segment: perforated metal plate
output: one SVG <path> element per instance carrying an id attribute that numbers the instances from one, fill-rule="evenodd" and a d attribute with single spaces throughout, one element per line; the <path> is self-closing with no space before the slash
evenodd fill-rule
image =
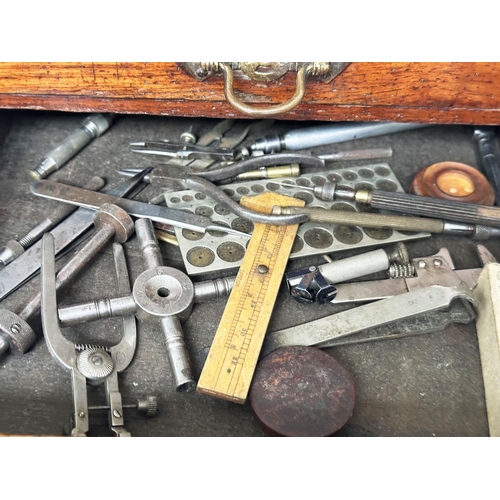
<path id="1" fill-rule="evenodd" d="M 324 202 L 315 198 L 312 192 L 303 188 L 321 184 L 327 181 L 359 189 L 375 189 L 397 192 L 405 192 L 390 168 L 385 162 L 371 165 L 303 174 L 299 177 L 291 177 L 272 180 L 258 180 L 241 182 L 220 186 L 230 197 L 237 201 L 243 196 L 257 195 L 265 191 L 272 191 L 302 199 L 306 202 L 306 206 L 341 209 L 353 211 L 364 211 L 379 212 L 368 207 L 345 201 L 333 202 Z M 401 241 L 413 240 L 429 237 L 429 233 L 405 233 L 389 229 L 364 228 L 331 224 L 305 223 L 300 226 L 291 253 L 290 258 L 344 251 L 349 249 L 391 244 Z M 210 231 L 204 234 L 175 228 L 186 270 L 189 275 L 196 275 L 224 269 L 237 269 L 241 263 L 249 239 L 220 232 Z M 214 222 L 251 234 L 253 227 L 252 223 L 231 213 L 203 193 L 187 190 L 186 191 L 165 193 L 165 198 L 167 206 L 209 216 Z"/>

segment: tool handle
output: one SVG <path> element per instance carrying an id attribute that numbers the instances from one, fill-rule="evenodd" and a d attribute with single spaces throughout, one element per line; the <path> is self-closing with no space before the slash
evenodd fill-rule
<path id="1" fill-rule="evenodd" d="M 369 204 L 374 208 L 415 215 L 420 215 L 433 218 L 439 217 L 445 220 L 455 221 L 488 225 L 495 227 L 500 227 L 500 208 L 484 206 L 475 204 L 449 200 L 443 200 L 427 197 L 402 193 L 386 192 L 378 190 L 373 190 L 369 199 Z"/>
<path id="2" fill-rule="evenodd" d="M 93 139 L 103 134 L 109 127 L 112 121 L 113 115 L 106 116 L 101 114 L 94 114 L 86 118 L 80 127 L 71 133 L 60 143 L 47 154 L 36 168 L 30 172 L 31 178 L 36 179 L 45 178 L 51 173 L 59 169 L 75 155 L 80 151 Z"/>
<path id="3" fill-rule="evenodd" d="M 476 133 L 478 148 L 480 156 L 481 166 L 484 173 L 494 189 L 495 193 L 496 204 L 500 205 L 500 165 L 498 157 L 495 150 L 494 139 L 494 133 L 488 130 L 476 129 Z"/>
<path id="4" fill-rule="evenodd" d="M 444 222 L 440 220 L 401 216 L 369 213 L 351 212 L 341 210 L 307 207 L 275 207 L 272 213 L 291 214 L 306 214 L 311 222 L 328 223 L 343 225 L 354 225 L 362 227 L 383 228 L 389 228 L 397 230 L 408 231 L 438 233 L 443 233 Z"/>
<path id="5" fill-rule="evenodd" d="M 378 136 L 392 133 L 420 128 L 427 126 L 426 124 L 412 123 L 382 122 L 375 122 L 373 123 L 358 123 L 322 125 L 295 130 L 285 133 L 283 137 L 284 148 L 294 150 L 309 148 L 359 139 Z"/>

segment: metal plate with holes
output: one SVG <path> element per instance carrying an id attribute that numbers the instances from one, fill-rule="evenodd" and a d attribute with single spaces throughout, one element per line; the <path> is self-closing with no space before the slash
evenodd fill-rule
<path id="1" fill-rule="evenodd" d="M 268 190 L 303 199 L 308 207 L 320 207 L 356 211 L 377 211 L 368 207 L 345 201 L 333 202 L 326 202 L 316 199 L 311 191 L 302 188 L 321 184 L 327 181 L 359 189 L 377 189 L 386 191 L 405 192 L 390 168 L 385 162 L 371 165 L 309 173 L 296 178 L 268 179 L 242 182 L 220 186 L 234 200 L 239 201 L 242 196 L 256 195 Z M 289 258 L 300 257 L 393 243 L 430 237 L 429 233 L 405 233 L 389 229 L 364 228 L 331 224 L 305 223 L 300 226 Z M 175 231 L 188 275 L 196 275 L 224 269 L 237 269 L 242 261 L 248 239 L 210 230 L 205 234 L 177 229 Z M 167 206 L 209 216 L 215 222 L 250 234 L 254 228 L 252 223 L 229 212 L 203 193 L 192 191 L 164 193 Z"/>

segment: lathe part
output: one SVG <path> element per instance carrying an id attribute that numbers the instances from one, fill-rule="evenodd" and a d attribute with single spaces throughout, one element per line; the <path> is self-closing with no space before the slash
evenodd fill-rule
<path id="1" fill-rule="evenodd" d="M 306 207 L 273 207 L 273 214 L 306 214 L 311 222 L 329 223 L 341 225 L 351 225 L 363 227 L 382 228 L 388 228 L 407 231 L 439 233 L 443 233 L 444 222 L 440 220 L 414 217 L 345 211 L 341 210 Z"/>
<path id="2" fill-rule="evenodd" d="M 500 431 L 500 264 L 494 263 L 489 263 L 483 269 L 479 276 L 477 285 L 472 292 L 477 302 L 476 313 L 477 311 L 476 326 L 485 392 L 486 404 L 490 437 L 500 437 Z"/>

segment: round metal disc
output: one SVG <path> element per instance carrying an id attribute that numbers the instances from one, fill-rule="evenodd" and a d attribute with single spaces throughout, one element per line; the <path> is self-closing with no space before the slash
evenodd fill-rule
<path id="1" fill-rule="evenodd" d="M 233 242 L 223 242 L 217 249 L 217 255 L 223 260 L 227 262 L 236 262 L 243 259 L 245 252 L 245 248 L 241 245 L 237 243 Z"/>
<path id="2" fill-rule="evenodd" d="M 392 236 L 393 232 L 393 230 L 389 228 L 363 228 L 364 232 L 370 237 L 377 240 L 383 240 L 388 238 Z"/>
<path id="3" fill-rule="evenodd" d="M 321 249 L 329 247 L 333 244 L 333 237 L 329 232 L 324 229 L 318 228 L 308 229 L 304 235 L 304 239 L 307 244 L 313 248 Z"/>
<path id="4" fill-rule="evenodd" d="M 304 246 L 304 243 L 301 237 L 297 235 L 296 234 L 292 247 L 290 254 L 296 253 L 302 250 Z"/>
<path id="5" fill-rule="evenodd" d="M 204 237 L 204 233 L 195 231 L 190 229 L 183 229 L 182 232 L 182 236 L 186 239 L 190 241 L 194 241 L 202 239 Z"/>
<path id="6" fill-rule="evenodd" d="M 266 433 L 273 436 L 310 437 L 331 435 L 343 427 L 352 415 L 355 402 L 355 389 L 353 377 L 335 358 L 314 347 L 283 347 L 272 352 L 258 363 L 251 386 L 249 397 L 252 409 L 258 421 Z"/>
<path id="7" fill-rule="evenodd" d="M 214 252 L 208 248 L 204 247 L 194 247 L 187 252 L 186 257 L 187 261 L 192 265 L 198 267 L 205 267 L 213 263 L 215 259 Z"/>
<path id="8" fill-rule="evenodd" d="M 240 217 L 236 217 L 231 223 L 231 227 L 236 230 L 249 234 L 254 230 L 254 226 L 252 222 L 246 219 Z"/>
<path id="9" fill-rule="evenodd" d="M 363 235 L 362 231 L 358 228 L 354 226 L 339 226 L 341 225 L 335 227 L 333 233 L 336 239 L 341 243 L 353 245 L 359 243 L 363 239 Z"/>

